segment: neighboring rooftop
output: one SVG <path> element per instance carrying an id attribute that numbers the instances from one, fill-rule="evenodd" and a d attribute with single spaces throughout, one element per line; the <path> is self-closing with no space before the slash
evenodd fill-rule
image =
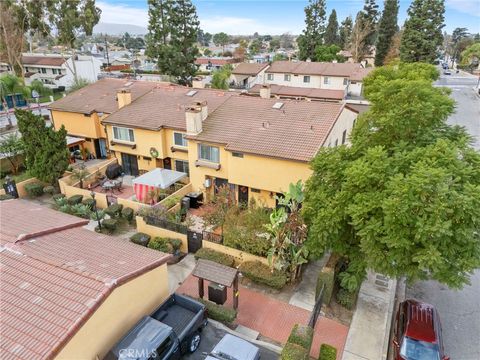
<path id="1" fill-rule="evenodd" d="M 238 63 L 242 60 L 231 57 L 200 57 L 195 60 L 195 65 L 200 65 L 204 64 L 206 65 L 210 63 L 210 64 L 218 66 L 222 66 L 227 64 L 231 64 Z"/>
<path id="2" fill-rule="evenodd" d="M 232 74 L 237 75 L 244 75 L 255 76 L 259 73 L 264 69 L 270 65 L 267 63 L 240 63 L 234 70 L 233 68 Z"/>
<path id="3" fill-rule="evenodd" d="M 285 96 L 285 97 L 300 98 L 320 99 L 331 100 L 335 100 L 339 101 L 345 98 L 345 90 L 320 89 L 312 88 L 297 87 L 285 86 L 273 84 L 270 87 L 272 95 Z M 260 93 L 262 85 L 258 84 L 250 88 L 249 92 L 255 94 Z"/>
<path id="4" fill-rule="evenodd" d="M 116 98 L 118 89 L 127 88 L 131 90 L 132 101 L 138 98 L 157 86 L 167 86 L 170 84 L 164 83 L 160 83 L 123 79 L 105 78 L 86 86 L 50 104 L 49 109 L 61 111 L 89 114 L 96 112 L 112 113 L 118 109 L 118 104 Z"/>
<path id="5" fill-rule="evenodd" d="M 169 87 L 155 88 L 145 95 L 104 119 L 102 123 L 122 125 L 153 130 L 158 130 L 165 127 L 181 130 L 186 130 L 185 112 L 185 108 L 192 105 L 195 102 L 207 101 L 207 106 L 209 115 L 230 97 L 238 94 L 231 92 L 221 90 L 201 89 L 195 89 L 179 86 L 171 86 Z"/>
<path id="6" fill-rule="evenodd" d="M 7 200 L 0 202 L 0 237 L 2 245 L 0 249 L 1 282 L 2 294 L 0 301 L 0 325 L 2 340 L 0 347 L 0 358 L 5 359 L 40 359 L 53 358 L 90 317 L 116 287 L 165 263 L 170 256 L 166 254 L 84 229 L 85 220 L 68 215 L 22 200 Z"/>
<path id="7" fill-rule="evenodd" d="M 359 114 L 361 114 L 367 111 L 368 110 L 370 105 L 368 104 L 361 104 L 351 103 L 347 103 L 347 107 L 355 111 Z"/>
<path id="8" fill-rule="evenodd" d="M 350 77 L 354 73 L 363 68 L 361 64 L 357 63 L 333 63 L 317 62 L 295 61 L 297 62 L 289 61 L 275 61 L 266 71 L 266 73 L 286 73 L 304 75 L 313 75 L 336 76 Z"/>
<path id="9" fill-rule="evenodd" d="M 45 55 L 22 55 L 22 61 L 23 65 L 29 65 L 48 66 L 52 66 L 59 67 L 63 65 L 67 59 L 61 56 Z"/>
<path id="10" fill-rule="evenodd" d="M 312 159 L 323 144 L 344 107 L 343 103 L 327 102 L 313 102 L 290 100 L 266 99 L 248 96 L 235 96 L 230 98 L 214 112 L 210 114 L 203 123 L 203 130 L 199 135 L 190 137 L 200 141 L 211 142 L 225 145 L 225 149 L 229 151 L 235 151 L 306 162 Z"/>

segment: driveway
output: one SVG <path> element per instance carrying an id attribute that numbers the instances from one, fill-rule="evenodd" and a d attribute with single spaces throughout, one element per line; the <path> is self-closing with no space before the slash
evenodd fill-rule
<path id="1" fill-rule="evenodd" d="M 452 360 L 480 360 L 480 268 L 470 277 L 471 285 L 457 291 L 451 289 L 434 281 L 424 281 L 418 282 L 408 287 L 406 293 L 407 298 L 414 298 L 435 305 L 439 312 L 443 330 L 445 350 Z M 475 147 L 480 151 L 480 99 L 474 92 L 472 88 L 478 81 L 476 77 L 461 74 L 457 77 L 456 74 L 449 77 L 442 75 L 437 84 L 452 88 L 452 96 L 457 102 L 456 112 L 448 119 L 448 123 L 462 125 L 476 138 Z"/>
<path id="2" fill-rule="evenodd" d="M 182 360 L 183 359 L 188 360 L 198 360 L 205 359 L 207 354 L 212 351 L 214 347 L 222 338 L 226 333 L 224 330 L 218 329 L 211 324 L 208 324 L 206 328 L 202 332 L 202 338 L 201 343 L 199 349 L 195 353 L 183 356 Z M 272 351 L 266 349 L 254 344 L 256 346 L 260 348 L 260 354 L 262 360 L 277 360 L 279 357 L 279 355 Z"/>

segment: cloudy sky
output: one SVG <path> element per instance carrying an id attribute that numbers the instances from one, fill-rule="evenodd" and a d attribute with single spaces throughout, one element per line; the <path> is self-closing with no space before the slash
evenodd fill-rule
<path id="1" fill-rule="evenodd" d="M 201 23 L 201 28 L 211 33 L 215 33 L 223 31 L 232 34 L 252 34 L 256 32 L 263 34 L 280 34 L 286 32 L 297 34 L 303 29 L 304 21 L 304 8 L 308 1 L 304 0 L 244 0 L 240 1 L 228 0 L 193 0 Z M 110 23 L 130 24 L 147 27 L 148 21 L 148 11 L 147 0 L 97 0 L 97 4 L 102 10 L 101 22 Z M 450 32 L 457 27 L 465 27 L 472 33 L 480 33 L 480 0 L 446 0 L 446 31 Z M 327 0 L 327 15 L 334 8 L 340 21 L 349 15 L 354 16 L 363 6 L 363 0 Z M 411 0 L 400 0 L 399 24 L 403 24 Z M 377 0 L 382 9 L 384 0 Z"/>

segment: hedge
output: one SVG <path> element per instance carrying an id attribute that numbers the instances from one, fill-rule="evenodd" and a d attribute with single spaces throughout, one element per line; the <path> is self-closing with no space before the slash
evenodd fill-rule
<path id="1" fill-rule="evenodd" d="M 42 195 L 43 195 L 43 185 L 40 183 L 29 183 L 31 184 L 26 184 L 24 187 L 27 193 L 30 197 L 38 197 Z"/>
<path id="2" fill-rule="evenodd" d="M 309 358 L 309 351 L 300 346 L 296 344 L 289 343 L 287 342 L 284 347 L 281 354 L 281 360 L 308 360 Z"/>
<path id="3" fill-rule="evenodd" d="M 88 198 L 84 200 L 83 199 L 82 204 L 84 204 L 86 206 L 91 210 L 93 210 L 94 204 L 95 204 L 95 200 L 91 198 Z"/>
<path id="4" fill-rule="evenodd" d="M 70 205 L 74 205 L 82 203 L 83 195 L 74 195 L 70 197 L 69 197 L 67 201 L 67 203 Z"/>
<path id="5" fill-rule="evenodd" d="M 213 261 L 221 264 L 226 266 L 233 267 L 235 263 L 235 260 L 233 256 L 207 248 L 200 248 L 195 254 L 195 259 L 203 259 Z"/>
<path id="6" fill-rule="evenodd" d="M 109 215 L 110 217 L 115 218 L 119 217 L 122 211 L 123 207 L 123 205 L 121 204 L 112 204 L 105 209 L 105 213 Z"/>
<path id="7" fill-rule="evenodd" d="M 146 246 L 148 245 L 151 238 L 151 236 L 147 234 L 140 232 L 138 232 L 130 237 L 130 241 L 134 243 L 139 245 Z"/>
<path id="8" fill-rule="evenodd" d="M 288 343 L 292 343 L 300 346 L 307 350 L 310 350 L 312 344 L 313 338 L 313 329 L 309 326 L 305 325 L 295 324 L 293 328 L 287 341 Z"/>
<path id="9" fill-rule="evenodd" d="M 330 345 L 326 344 L 322 344 L 320 348 L 320 352 L 318 360 L 336 360 L 337 350 L 336 348 Z"/>
<path id="10" fill-rule="evenodd" d="M 276 270 L 272 272 L 269 266 L 266 265 L 259 261 L 247 261 L 240 264 L 239 270 L 244 276 L 257 283 L 269 286 L 276 289 L 280 289 L 284 287 L 287 282 L 287 278 L 286 275 Z"/>
<path id="11" fill-rule="evenodd" d="M 327 305 L 330 303 L 332 297 L 335 281 L 335 272 L 333 268 L 324 267 L 319 274 L 317 279 L 316 290 L 316 294 L 315 298 L 317 299 L 320 293 L 322 286 L 325 285 L 323 293 L 323 303 Z"/>
<path id="12" fill-rule="evenodd" d="M 53 195 L 55 192 L 55 188 L 53 186 L 49 185 L 43 188 L 43 193 Z"/>
<path id="13" fill-rule="evenodd" d="M 10 200 L 15 198 L 12 195 L 8 194 L 0 194 L 0 201 L 6 200 Z"/>
<path id="14" fill-rule="evenodd" d="M 103 219 L 102 225 L 103 227 L 111 232 L 115 231 L 117 226 L 117 220 L 115 219 L 105 219 L 104 221 Z"/>
<path id="15" fill-rule="evenodd" d="M 165 253 L 173 253 L 173 249 L 174 250 L 169 238 L 155 237 L 148 243 L 148 247 L 155 250 L 161 251 Z"/>
<path id="16" fill-rule="evenodd" d="M 346 289 L 340 288 L 336 294 L 336 298 L 337 302 L 349 310 L 352 310 L 355 306 L 358 294 L 358 291 L 350 292 Z"/>
<path id="17" fill-rule="evenodd" d="M 237 315 L 237 311 L 232 308 L 228 308 L 222 305 L 219 305 L 207 300 L 199 298 L 193 298 L 202 303 L 207 307 L 208 313 L 208 317 L 214 320 L 227 324 L 231 324 L 235 320 Z"/>
<path id="18" fill-rule="evenodd" d="M 132 208 L 126 207 L 122 209 L 121 213 L 122 217 L 129 221 L 129 222 L 133 220 L 134 212 Z"/>

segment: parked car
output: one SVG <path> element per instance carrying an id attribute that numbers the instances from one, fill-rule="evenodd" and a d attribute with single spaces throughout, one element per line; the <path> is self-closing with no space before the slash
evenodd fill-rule
<path id="1" fill-rule="evenodd" d="M 393 342 L 394 360 L 449 360 L 449 357 L 445 355 L 442 337 L 442 332 L 440 320 L 437 311 L 432 305 L 409 299 L 401 303 L 395 319 Z"/>
<path id="2" fill-rule="evenodd" d="M 230 334 L 226 334 L 208 355 L 204 360 L 260 360 L 260 349 L 247 341 L 235 336 Z"/>
<path id="3" fill-rule="evenodd" d="M 451 75 L 451 71 L 447 69 L 442 73 L 445 75 Z"/>
<path id="4" fill-rule="evenodd" d="M 206 307 L 202 304 L 188 297 L 180 295 L 174 294 L 163 303 L 152 315 L 144 317 L 134 328 L 129 331 L 125 337 L 112 348 L 104 359 L 107 360 L 127 360 L 134 359 L 139 360 L 156 359 L 154 360 L 180 359 L 182 355 L 188 352 L 192 353 L 196 351 L 199 346 L 201 339 L 200 331 L 207 325 L 207 318 Z"/>

